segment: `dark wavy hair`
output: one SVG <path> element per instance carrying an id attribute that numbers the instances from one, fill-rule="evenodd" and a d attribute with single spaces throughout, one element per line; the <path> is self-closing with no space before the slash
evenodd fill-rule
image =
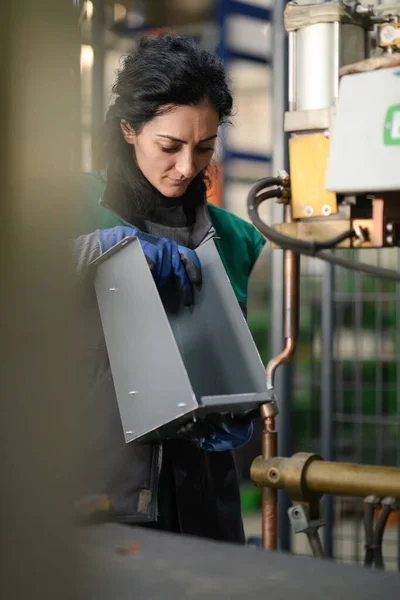
<path id="1" fill-rule="evenodd" d="M 141 173 L 132 157 L 132 146 L 125 141 L 120 126 L 121 120 L 126 120 L 138 134 L 143 126 L 157 116 L 166 112 L 174 105 L 196 105 L 205 101 L 217 111 L 221 123 L 227 120 L 232 112 L 232 97 L 222 61 L 216 56 L 207 51 L 197 42 L 191 38 L 163 33 L 160 37 L 148 36 L 142 37 L 136 51 L 125 57 L 112 90 L 115 96 L 115 100 L 108 110 L 106 117 L 103 156 L 106 167 L 108 185 L 114 188 L 119 197 L 118 203 L 124 200 L 125 207 L 130 205 L 136 213 L 144 216 L 152 210 L 159 194 Z M 191 182 L 184 196 L 193 200 L 204 194 L 207 176 L 203 171 Z"/>

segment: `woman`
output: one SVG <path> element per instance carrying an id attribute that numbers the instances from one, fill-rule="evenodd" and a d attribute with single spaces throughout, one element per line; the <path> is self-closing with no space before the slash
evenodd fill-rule
<path id="1" fill-rule="evenodd" d="M 84 275 L 89 263 L 126 236 L 137 236 L 148 261 L 156 283 L 160 288 L 171 276 L 180 284 L 183 303 L 192 303 L 192 287 L 201 281 L 201 267 L 195 251 L 201 242 L 215 234 L 217 247 L 238 300 L 245 312 L 248 277 L 263 245 L 263 239 L 252 226 L 224 210 L 207 205 L 205 197 L 208 167 L 212 158 L 220 124 L 230 117 L 232 100 L 221 61 L 190 39 L 177 36 L 143 37 L 137 51 L 126 58 L 113 89 L 116 98 L 106 116 L 106 177 L 89 175 L 85 184 L 84 201 L 85 222 L 83 234 L 75 241 L 75 258 L 78 271 Z M 87 479 L 86 494 L 104 494 L 110 502 L 113 519 L 126 523 L 145 524 L 166 530 L 243 543 L 244 537 L 241 517 L 239 489 L 232 450 L 247 442 L 252 433 L 252 422 L 222 419 L 198 431 L 184 431 L 179 439 L 165 441 L 162 445 L 137 442 L 125 444 L 103 335 L 92 286 L 83 321 L 89 383 L 84 406 L 89 411 L 90 427 L 87 452 L 90 475 Z M 149 365 L 149 374 L 156 371 L 156 365 Z"/>

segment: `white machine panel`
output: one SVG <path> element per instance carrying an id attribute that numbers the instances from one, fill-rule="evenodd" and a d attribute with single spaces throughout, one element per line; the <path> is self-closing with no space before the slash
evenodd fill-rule
<path id="1" fill-rule="evenodd" d="M 327 170 L 326 183 L 327 190 L 345 194 L 371 192 L 379 192 L 400 190 L 400 67 L 346 76 L 341 80 L 336 117 L 331 133 L 330 152 Z"/>

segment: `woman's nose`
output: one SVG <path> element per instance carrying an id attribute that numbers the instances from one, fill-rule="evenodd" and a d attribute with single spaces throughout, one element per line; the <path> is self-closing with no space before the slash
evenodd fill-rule
<path id="1" fill-rule="evenodd" d="M 196 173 L 196 168 L 193 157 L 191 153 L 182 153 L 182 154 L 177 161 L 176 165 L 176 169 L 183 177 L 188 178 L 193 177 Z"/>

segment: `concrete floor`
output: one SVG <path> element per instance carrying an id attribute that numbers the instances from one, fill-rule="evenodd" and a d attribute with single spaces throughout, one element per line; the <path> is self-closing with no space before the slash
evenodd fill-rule
<path id="1" fill-rule="evenodd" d="M 335 528 L 334 535 L 334 547 L 335 559 L 339 562 L 351 564 L 358 562 L 362 565 L 364 558 L 364 533 L 362 523 L 358 523 L 354 518 L 347 518 L 339 521 Z M 398 537 L 398 529 L 397 525 L 388 525 L 385 531 L 383 546 L 383 553 L 386 570 L 398 571 L 398 552 L 400 551 Z M 244 524 L 246 537 L 259 537 L 261 534 L 261 515 L 258 511 L 253 513 L 249 513 L 244 516 Z M 292 551 L 296 554 L 307 555 L 311 555 L 307 539 L 305 534 L 292 535 Z M 358 561 L 355 559 L 358 555 Z"/>

